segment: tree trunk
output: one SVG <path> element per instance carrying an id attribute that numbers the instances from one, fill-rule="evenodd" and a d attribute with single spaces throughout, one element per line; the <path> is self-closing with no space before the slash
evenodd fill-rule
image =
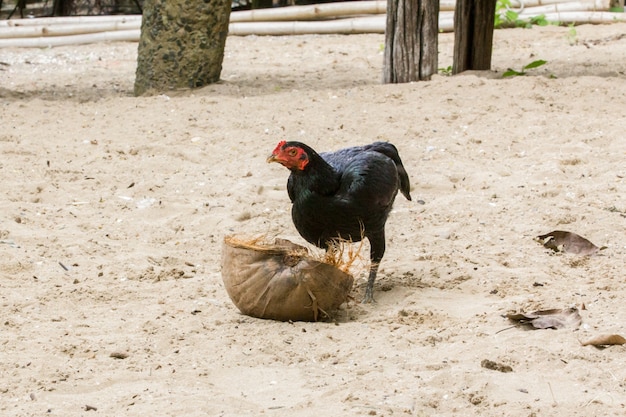
<path id="1" fill-rule="evenodd" d="M 228 28 L 231 6 L 231 0 L 145 0 L 144 7 L 135 83 L 135 95 L 158 94 L 170 90 L 196 88 L 218 81 L 220 77 Z"/>
<path id="2" fill-rule="evenodd" d="M 402 83 L 421 80 L 429 80 L 437 70 L 438 56 L 438 28 L 439 0 L 387 0 L 387 8 L 383 78 L 383 83 Z"/>
<path id="3" fill-rule="evenodd" d="M 496 0 L 457 0 L 454 17 L 454 36 L 453 75 L 467 70 L 489 70 L 491 66 L 491 61 L 494 25 Z"/>

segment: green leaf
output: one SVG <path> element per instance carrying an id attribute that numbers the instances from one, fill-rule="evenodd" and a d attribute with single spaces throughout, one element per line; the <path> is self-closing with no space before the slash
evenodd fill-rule
<path id="1" fill-rule="evenodd" d="M 521 72 L 508 68 L 506 72 L 504 72 L 502 76 L 503 78 L 506 77 L 517 76 L 524 75 L 524 72 Z"/>
<path id="2" fill-rule="evenodd" d="M 511 10 L 507 10 L 505 13 L 505 18 L 510 22 L 514 22 L 518 19 L 519 14 Z"/>
<path id="3" fill-rule="evenodd" d="M 539 67 L 547 63 L 547 61 L 543 60 L 536 60 L 524 66 L 524 69 L 531 69 Z"/>
<path id="4" fill-rule="evenodd" d="M 443 75 L 449 76 L 452 75 L 452 66 L 448 66 L 448 67 L 443 68 L 438 68 L 438 72 L 442 74 Z"/>
<path id="5" fill-rule="evenodd" d="M 541 22 L 546 20 L 545 18 L 545 14 L 540 14 L 542 15 L 534 16 L 530 17 L 529 20 L 531 23 L 536 24 L 540 24 Z"/>

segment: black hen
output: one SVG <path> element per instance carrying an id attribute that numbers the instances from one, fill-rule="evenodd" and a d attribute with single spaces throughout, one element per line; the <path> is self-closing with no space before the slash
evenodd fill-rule
<path id="1" fill-rule="evenodd" d="M 370 243 L 370 255 L 371 265 L 364 302 L 373 301 L 373 288 L 379 264 L 385 252 L 385 224 L 398 191 L 411 201 L 409 179 L 395 146 L 390 143 L 378 142 L 369 145 L 346 148 L 339 151 L 319 154 L 305 144 L 293 141 L 289 142 L 281 141 L 267 161 L 280 163 L 292 171 L 286 187 L 292 203 L 292 216 L 295 227 L 305 240 L 326 250 L 333 239 L 361 240 L 362 236 L 367 237 Z"/>

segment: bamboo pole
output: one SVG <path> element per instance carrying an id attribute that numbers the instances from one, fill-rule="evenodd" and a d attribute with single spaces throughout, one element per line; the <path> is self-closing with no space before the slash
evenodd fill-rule
<path id="1" fill-rule="evenodd" d="M 265 15 L 240 15 L 230 21 L 229 34 L 234 36 L 257 35 L 335 34 L 385 33 L 385 12 L 379 13 L 380 6 L 386 2 L 382 0 L 358 2 L 334 3 L 329 6 L 341 5 L 335 9 L 323 7 L 328 5 L 317 5 L 313 7 L 298 6 L 283 8 L 289 11 L 291 18 L 301 17 L 310 20 L 294 21 L 264 21 Z M 141 16 L 90 16 L 80 17 L 25 19 L 0 21 L 0 47 L 45 47 L 108 41 L 138 41 L 140 33 Z M 519 18 L 524 19 L 544 13 L 546 20 L 562 23 L 606 23 L 626 21 L 626 14 L 603 11 L 610 7 L 609 0 L 570 1 L 558 0 L 527 0 L 525 4 L 538 4 L 537 6 L 527 7 L 519 12 Z M 443 11 L 439 15 L 439 27 L 441 32 L 449 32 L 453 30 L 453 11 Z M 332 20 L 331 9 L 340 16 L 354 16 L 346 6 L 362 3 L 355 9 L 360 16 Z M 441 0 L 449 6 L 454 6 L 454 0 Z M 312 20 L 312 13 L 317 13 L 317 17 L 325 20 Z M 242 12 L 232 12 L 231 17 L 235 15 Z M 301 15 L 303 9 L 309 10 Z"/>
<path id="2" fill-rule="evenodd" d="M 383 33 L 386 20 L 384 14 L 372 17 L 350 18 L 345 19 L 318 21 L 255 22 L 237 22 L 229 24 L 229 34 L 242 36 L 247 35 L 283 35 L 306 34 L 345 34 L 368 33 Z"/>
<path id="3" fill-rule="evenodd" d="M 354 2 L 342 2 L 312 5 L 287 7 L 267 9 L 259 9 L 247 11 L 235 11 L 231 13 L 231 22 L 256 21 L 301 20 L 307 20 L 356 14 L 369 14 L 386 13 L 386 0 L 369 0 Z M 126 21 L 141 20 L 142 15 L 127 15 L 121 16 L 111 15 L 109 16 L 75 16 L 4 20 L 0 21 L 0 27 L 9 26 L 35 26 L 60 24 L 93 23 L 97 22 Z M 511 5 L 513 10 L 571 2 L 571 0 L 511 0 Z M 440 11 L 454 11 L 456 0 L 440 0 Z M 597 8 L 602 9 L 602 5 Z"/>
<path id="4" fill-rule="evenodd" d="M 277 8 L 236 11 L 231 12 L 231 22 L 298 20 L 308 20 L 324 18 L 363 14 L 382 14 L 386 13 L 386 0 L 367 0 L 363 1 L 354 1 L 294 6 Z M 455 11 L 455 0 L 440 0 L 440 11 Z M 558 1 L 572 1 L 570 0 L 555 0 Z"/>
<path id="5" fill-rule="evenodd" d="M 384 14 L 386 10 L 386 0 L 373 0 L 369 1 L 329 3 L 304 6 L 296 6 L 266 9 L 247 10 L 232 12 L 230 22 L 242 22 L 308 20 L 364 14 Z M 44 26 L 57 25 L 84 24 L 119 22 L 131 24 L 130 22 L 141 22 L 141 15 L 130 15 L 120 16 L 112 15 L 110 16 L 76 16 L 27 19 L 1 20 L 0 27 Z M 608 11 L 610 6 L 610 0 L 590 0 L 574 2 L 570 0 L 512 0 L 513 9 L 525 14 L 533 7 L 544 7 L 544 9 L 537 9 L 537 13 L 550 13 L 569 10 L 587 10 Z M 455 5 L 455 0 L 440 0 L 440 11 L 454 11 Z M 573 4 L 582 4 L 581 9 L 577 9 Z"/>
<path id="6" fill-rule="evenodd" d="M 103 32 L 128 30 L 135 29 L 140 29 L 141 25 L 141 20 L 135 20 L 131 21 L 116 21 L 75 24 L 57 24 L 41 26 L 28 26 L 6 27 L 0 27 L 0 39 L 13 38 L 41 37 L 64 36 Z"/>
<path id="7" fill-rule="evenodd" d="M 386 12 L 386 0 L 375 0 L 372 1 L 342 2 L 306 5 L 276 8 L 258 9 L 231 12 L 230 23 L 239 22 L 283 21 L 304 20 L 316 20 L 326 18 L 333 18 L 351 15 L 366 14 L 382 14 Z"/>
<path id="8" fill-rule="evenodd" d="M 562 3 L 570 2 L 572 0 L 511 0 L 511 8 L 515 10 L 516 9 L 521 9 L 529 7 L 535 7 L 555 4 Z"/>
<path id="9" fill-rule="evenodd" d="M 586 0 L 582 1 L 570 1 L 539 6 L 527 7 L 520 11 L 519 14 L 520 18 L 525 18 L 529 16 L 537 16 L 542 14 L 563 12 L 570 11 L 608 11 L 610 6 L 610 0 Z"/>
<path id="10" fill-rule="evenodd" d="M 563 23 L 584 24 L 586 23 L 591 24 L 603 24 L 621 22 L 626 22 L 626 13 L 604 12 L 606 11 L 570 11 L 566 12 L 546 13 L 545 16 L 546 21 Z"/>
<path id="11" fill-rule="evenodd" d="M 242 11 L 235 11 L 231 13 L 231 22 L 256 21 L 305 20 L 360 14 L 371 14 L 386 13 L 386 0 L 369 0 L 367 1 L 327 3 L 322 4 Z M 125 21 L 141 20 L 141 15 L 126 15 L 122 16 L 112 15 L 110 16 L 83 16 L 4 20 L 0 22 L 0 27 L 9 26 L 35 26 L 59 24 L 92 23 L 98 22 Z M 511 0 L 512 9 L 516 10 L 571 2 L 571 0 Z M 456 2 L 452 0 L 440 0 L 440 11 L 454 11 Z M 597 0 L 597 10 L 608 10 L 607 0 Z"/>
<path id="12" fill-rule="evenodd" d="M 108 22 L 130 22 L 137 21 L 141 22 L 142 16 L 140 15 L 108 15 L 104 16 L 78 16 L 56 17 L 29 18 L 25 19 L 0 20 L 0 28 L 5 27 L 22 27 L 37 26 L 75 24 L 110 23 Z"/>
<path id="13" fill-rule="evenodd" d="M 114 31 L 86 34 L 65 36 L 26 38 L 0 39 L 0 48 L 5 47 L 33 47 L 40 48 L 69 45 L 87 44 L 91 43 L 117 41 L 129 41 L 136 42 L 139 40 L 140 30 L 126 30 L 122 31 Z"/>
<path id="14" fill-rule="evenodd" d="M 386 20 L 385 14 L 371 17 L 362 17 L 343 19 L 311 22 L 307 21 L 275 22 L 237 22 L 229 24 L 229 35 L 236 36 L 259 35 L 271 35 L 275 36 L 282 35 L 325 34 L 353 34 L 376 33 L 381 34 L 385 32 Z M 441 12 L 439 15 L 439 30 L 442 32 L 450 32 L 453 28 L 453 12 Z"/>

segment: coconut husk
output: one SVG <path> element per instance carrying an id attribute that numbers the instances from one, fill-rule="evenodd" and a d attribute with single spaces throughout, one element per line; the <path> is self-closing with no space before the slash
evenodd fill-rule
<path id="1" fill-rule="evenodd" d="M 306 248 L 283 239 L 278 239 L 272 243 L 268 243 L 262 239 L 244 239 L 228 235 L 224 240 L 222 254 L 222 278 L 230 298 L 242 313 L 253 317 L 283 321 L 315 321 L 328 318 L 347 300 L 353 284 L 353 277 L 335 266 L 310 256 Z"/>

